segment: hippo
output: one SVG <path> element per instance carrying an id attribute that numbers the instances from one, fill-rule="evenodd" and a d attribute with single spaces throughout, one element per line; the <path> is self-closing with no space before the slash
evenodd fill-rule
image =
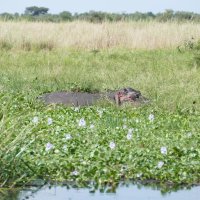
<path id="1" fill-rule="evenodd" d="M 74 107 L 81 106 L 88 106 L 93 105 L 97 102 L 101 100 L 109 100 L 115 103 L 119 106 L 125 103 L 126 102 L 130 102 L 131 104 L 136 106 L 142 104 L 150 102 L 147 98 L 143 97 L 140 91 L 127 87 L 129 88 L 124 88 L 120 90 L 116 91 L 112 91 L 105 93 L 97 93 L 77 92 L 64 92 L 66 91 L 48 93 L 41 95 L 38 99 L 43 101 L 46 104 L 63 104 L 67 106 L 76 106 Z"/>
<path id="2" fill-rule="evenodd" d="M 149 103 L 149 101 L 146 97 L 142 96 L 141 92 L 137 90 L 133 89 L 129 87 L 127 88 L 125 88 L 120 90 L 116 92 L 115 93 L 114 99 L 116 104 L 119 105 L 121 105 L 126 102 L 129 102 L 135 105 L 138 105 L 144 103 Z"/>

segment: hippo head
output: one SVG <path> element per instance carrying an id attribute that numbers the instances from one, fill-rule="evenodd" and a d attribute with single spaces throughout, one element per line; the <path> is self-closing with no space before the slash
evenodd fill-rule
<path id="1" fill-rule="evenodd" d="M 149 102 L 149 100 L 141 95 L 141 92 L 137 90 L 135 90 L 131 88 L 124 88 L 124 89 L 117 91 L 115 95 L 115 100 L 117 105 L 121 105 L 126 102 L 128 102 L 136 104 L 140 104 Z"/>

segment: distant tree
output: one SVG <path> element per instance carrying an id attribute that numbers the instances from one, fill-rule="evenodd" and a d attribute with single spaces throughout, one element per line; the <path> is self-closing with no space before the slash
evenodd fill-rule
<path id="1" fill-rule="evenodd" d="M 135 21 L 141 20 L 145 20 L 147 16 L 146 14 L 140 12 L 136 12 L 134 13 L 133 13 L 129 15 L 130 19 L 134 20 Z"/>
<path id="2" fill-rule="evenodd" d="M 157 16 L 158 20 L 161 21 L 170 21 L 174 19 L 174 11 L 170 9 L 166 9 L 168 10 L 164 10 L 166 11 L 162 13 L 158 13 Z"/>
<path id="3" fill-rule="evenodd" d="M 192 20 L 194 18 L 195 14 L 192 12 L 178 11 L 175 13 L 175 18 L 180 21 L 185 20 Z"/>
<path id="4" fill-rule="evenodd" d="M 0 16 L 2 18 L 5 20 L 13 20 L 14 18 L 15 17 L 11 14 L 6 12 L 5 13 L 1 13 Z"/>
<path id="5" fill-rule="evenodd" d="M 151 18 L 155 18 L 155 16 L 152 12 L 148 12 L 146 13 L 147 17 Z"/>
<path id="6" fill-rule="evenodd" d="M 91 22 L 96 23 L 101 23 L 105 21 L 113 22 L 120 21 L 144 21 L 155 20 L 163 22 L 168 21 L 176 21 L 180 22 L 185 21 L 200 22 L 200 14 L 198 13 L 189 12 L 181 11 L 174 11 L 169 9 L 164 11 L 165 12 L 155 14 L 151 12 L 141 13 L 143 12 L 127 13 L 113 13 L 97 11 L 91 11 L 83 13 L 76 13 L 72 14 L 68 11 L 64 11 L 58 14 L 52 14 L 48 13 L 49 9 L 44 7 L 31 6 L 26 8 L 24 13 L 22 14 L 17 13 L 11 14 L 6 12 L 0 14 L 0 20 L 15 20 L 20 21 L 18 20 L 37 21 L 58 22 L 65 21 L 82 20 Z"/>
<path id="7" fill-rule="evenodd" d="M 71 21 L 72 19 L 72 14 L 71 13 L 67 11 L 64 11 L 59 14 L 59 15 L 62 20 L 67 21 Z"/>
<path id="8" fill-rule="evenodd" d="M 20 16 L 20 14 L 16 12 L 15 14 L 14 12 L 14 16 L 15 18 L 19 18 Z"/>
<path id="9" fill-rule="evenodd" d="M 98 11 L 90 11 L 88 14 L 89 17 L 88 18 L 90 22 L 94 22 L 97 23 L 101 22 L 105 20 L 105 13 Z"/>
<path id="10" fill-rule="evenodd" d="M 30 6 L 32 7 L 27 7 L 25 10 L 25 15 L 37 16 L 47 14 L 49 9 L 44 7 Z"/>

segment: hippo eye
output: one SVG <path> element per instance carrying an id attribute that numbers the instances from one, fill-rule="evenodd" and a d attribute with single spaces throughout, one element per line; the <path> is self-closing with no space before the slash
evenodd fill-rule
<path id="1" fill-rule="evenodd" d="M 139 98 L 140 94 L 136 94 L 136 98 Z"/>

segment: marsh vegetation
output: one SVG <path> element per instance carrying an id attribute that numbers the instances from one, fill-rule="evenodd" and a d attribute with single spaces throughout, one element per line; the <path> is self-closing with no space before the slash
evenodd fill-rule
<path id="1" fill-rule="evenodd" d="M 108 183 L 115 184 L 123 179 L 144 180 L 154 180 L 167 183 L 200 183 L 200 167 L 199 163 L 200 155 L 199 143 L 200 97 L 200 77 L 198 41 L 200 34 L 200 28 L 198 24 L 187 23 L 129 22 L 93 24 L 86 22 L 75 22 L 59 24 L 49 23 L 9 22 L 0 22 L 0 105 L 0 186 L 12 186 L 26 183 L 36 179 L 64 181 L 76 181 L 83 185 L 91 181 L 100 184 Z M 82 108 L 67 108 L 63 106 L 45 106 L 36 100 L 39 95 L 47 92 L 68 90 L 85 92 L 113 90 L 128 86 L 137 89 L 151 100 L 151 104 L 143 107 L 133 108 L 127 106 L 119 108 L 112 104 L 98 105 Z"/>

